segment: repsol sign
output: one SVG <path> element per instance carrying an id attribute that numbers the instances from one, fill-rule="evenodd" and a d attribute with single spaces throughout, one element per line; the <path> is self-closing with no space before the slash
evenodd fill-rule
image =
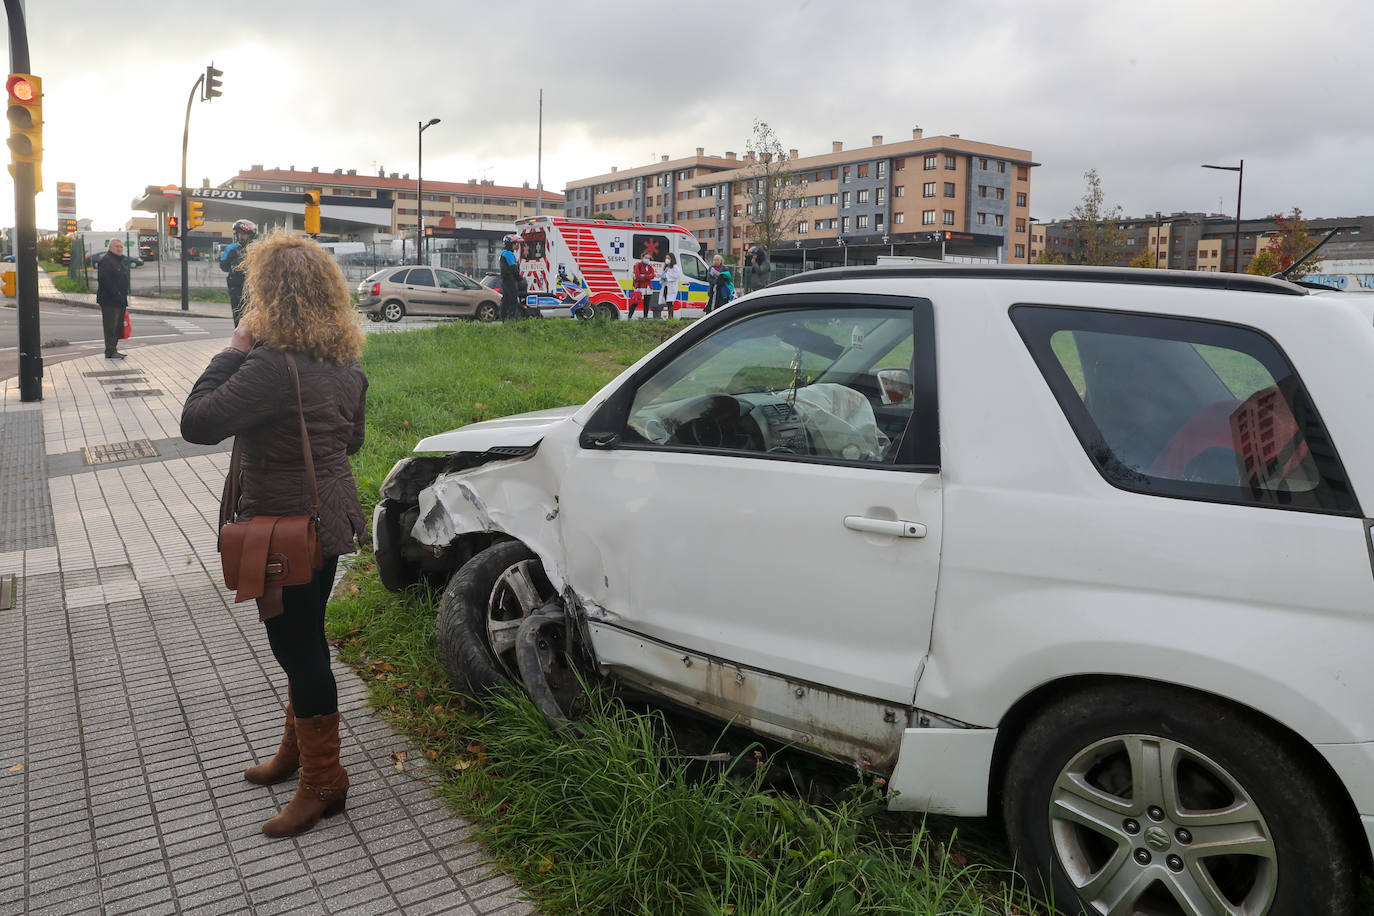
<path id="1" fill-rule="evenodd" d="M 198 188 L 191 190 L 190 197 L 196 198 L 245 200 L 245 192 L 239 190 L 229 189 L 212 189 Z"/>

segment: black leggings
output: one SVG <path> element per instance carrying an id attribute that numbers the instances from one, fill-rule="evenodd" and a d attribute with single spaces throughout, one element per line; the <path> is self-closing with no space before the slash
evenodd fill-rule
<path id="1" fill-rule="evenodd" d="M 330 665 L 330 652 L 324 631 L 325 610 L 337 568 L 338 556 L 326 557 L 323 567 L 309 583 L 282 589 L 283 612 L 265 622 L 269 643 L 275 658 L 287 676 L 294 712 L 299 718 L 328 715 L 337 711 L 337 689 Z"/>

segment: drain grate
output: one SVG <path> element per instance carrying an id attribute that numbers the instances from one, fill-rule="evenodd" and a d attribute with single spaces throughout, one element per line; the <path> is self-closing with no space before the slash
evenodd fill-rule
<path id="1" fill-rule="evenodd" d="M 117 390 L 109 392 L 109 396 L 122 398 L 160 396 L 164 393 L 159 389 L 139 389 L 137 390 Z"/>
<path id="2" fill-rule="evenodd" d="M 138 384 L 143 384 L 146 380 L 140 376 L 133 376 L 125 375 L 115 377 L 98 379 L 98 382 L 103 385 Z"/>
<path id="3" fill-rule="evenodd" d="M 159 457 L 159 453 L 148 438 L 126 442 L 83 447 L 81 451 L 83 462 L 86 466 L 92 466 L 146 458 Z"/>
<path id="4" fill-rule="evenodd" d="M 142 375 L 145 370 L 137 368 L 129 368 L 127 369 L 115 369 L 90 371 L 82 373 L 83 377 L 96 378 L 102 378 L 114 376 Z"/>
<path id="5" fill-rule="evenodd" d="M 14 604 L 14 600 L 16 579 L 15 575 L 11 574 L 10 575 L 0 576 L 0 610 L 9 610 L 13 608 Z"/>

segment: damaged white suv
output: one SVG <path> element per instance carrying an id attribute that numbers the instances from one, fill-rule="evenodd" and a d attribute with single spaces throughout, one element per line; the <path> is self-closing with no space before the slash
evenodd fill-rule
<path id="1" fill-rule="evenodd" d="M 552 718 L 566 710 L 581 670 L 889 775 L 892 809 L 1003 816 L 1020 865 L 1046 879 L 1063 909 L 1104 914 L 1351 914 L 1374 832 L 1374 553 L 1360 495 L 1374 501 L 1374 296 L 1321 293 L 1269 278 L 1164 271 L 940 265 L 826 270 L 787 279 L 699 321 L 630 368 L 583 406 L 486 422 L 427 438 L 388 475 L 374 519 L 378 568 L 393 589 L 423 576 L 447 580 L 438 626 L 441 654 L 454 683 L 472 692 L 518 680 Z"/>

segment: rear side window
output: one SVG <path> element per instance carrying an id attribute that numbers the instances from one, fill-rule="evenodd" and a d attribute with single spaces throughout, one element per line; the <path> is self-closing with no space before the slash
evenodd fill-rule
<path id="1" fill-rule="evenodd" d="M 408 270 L 399 270 L 389 276 L 389 282 L 399 284 L 406 283 L 406 277 L 409 272 Z"/>
<path id="2" fill-rule="evenodd" d="M 1352 515 L 1360 512 L 1335 448 L 1297 373 L 1271 339 L 1251 328 L 1198 320 L 1092 310 L 1019 305 L 1011 310 L 1012 319 L 1087 453 L 1105 479 L 1119 488 L 1148 494 Z"/>
<path id="3" fill-rule="evenodd" d="M 407 285 L 418 286 L 427 286 L 432 287 L 436 285 L 431 270 L 427 268 L 416 268 L 411 270 L 406 281 Z"/>

